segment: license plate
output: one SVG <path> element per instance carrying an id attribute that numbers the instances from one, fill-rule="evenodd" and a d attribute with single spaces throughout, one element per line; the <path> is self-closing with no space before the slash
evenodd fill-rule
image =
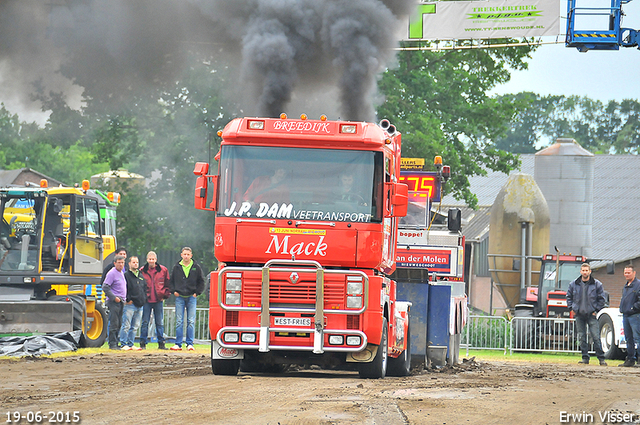
<path id="1" fill-rule="evenodd" d="M 274 317 L 274 326 L 296 326 L 307 327 L 311 326 L 311 318 L 298 318 L 278 317 Z"/>

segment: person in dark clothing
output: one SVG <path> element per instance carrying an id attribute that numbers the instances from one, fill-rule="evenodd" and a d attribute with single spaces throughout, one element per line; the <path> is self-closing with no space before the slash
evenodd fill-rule
<path id="1" fill-rule="evenodd" d="M 107 305 L 109 312 L 108 318 L 109 322 L 108 332 L 108 338 L 109 348 L 113 350 L 120 349 L 118 345 L 118 333 L 121 327 L 122 314 L 124 302 L 127 295 L 127 285 L 123 270 L 124 269 L 125 257 L 119 255 L 114 258 L 114 266 L 106 275 L 103 285 L 103 289 L 107 297 Z"/>
<path id="2" fill-rule="evenodd" d="M 182 260 L 175 265 L 171 273 L 170 284 L 170 288 L 176 298 L 175 303 L 176 325 L 176 338 L 175 345 L 171 347 L 171 350 L 182 350 L 184 314 L 185 308 L 187 313 L 187 325 L 186 340 L 187 350 L 194 350 L 193 343 L 194 343 L 195 323 L 196 309 L 197 301 L 196 297 L 204 291 L 204 279 L 202 270 L 199 265 L 192 260 L 192 250 L 188 247 L 184 247 L 181 251 Z"/>
<path id="3" fill-rule="evenodd" d="M 627 345 L 627 355 L 624 363 L 619 365 L 621 367 L 632 367 L 636 364 L 638 351 L 636 347 L 640 344 L 640 281 L 636 277 L 636 272 L 633 265 L 627 265 L 624 269 L 624 274 L 626 281 L 622 294 L 619 310 L 623 315 L 623 327 L 625 338 Z"/>
<path id="4" fill-rule="evenodd" d="M 140 347 L 145 350 L 148 339 L 148 331 L 151 314 L 153 311 L 158 345 L 158 349 L 162 350 L 166 350 L 164 334 L 163 317 L 163 303 L 171 294 L 169 286 L 169 273 L 166 267 L 157 263 L 157 255 L 154 251 L 150 251 L 147 255 L 147 263 L 142 269 L 142 273 L 147 283 L 147 298 L 143 308 L 141 333 L 140 334 Z"/>
<path id="5" fill-rule="evenodd" d="M 122 326 L 120 330 L 120 341 L 122 350 L 141 350 L 141 348 L 134 346 L 135 335 L 140 325 L 143 307 L 146 300 L 146 281 L 139 269 L 139 261 L 137 256 L 132 256 L 129 260 L 129 270 L 125 272 L 125 278 L 127 282 L 127 295 L 123 310 Z"/>
<path id="6" fill-rule="evenodd" d="M 585 364 L 589 364 L 589 347 L 587 339 L 587 325 L 594 344 L 596 355 L 599 360 L 600 365 L 605 366 L 607 365 L 604 358 L 604 354 L 600 340 L 599 325 L 596 315 L 605 305 L 606 300 L 602 283 L 591 276 L 591 267 L 587 262 L 581 265 L 581 276 L 571 282 L 566 294 L 568 307 L 574 313 L 580 347 L 582 355 L 582 360 L 578 363 Z"/>

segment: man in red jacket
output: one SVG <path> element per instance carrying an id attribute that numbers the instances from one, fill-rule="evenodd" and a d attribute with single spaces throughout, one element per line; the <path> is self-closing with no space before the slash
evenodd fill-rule
<path id="1" fill-rule="evenodd" d="M 150 251 L 147 255 L 147 263 L 141 270 L 144 277 L 147 283 L 147 299 L 143 307 L 143 311 L 140 338 L 140 348 L 146 349 L 147 338 L 151 311 L 153 310 L 159 350 L 166 350 L 164 334 L 163 317 L 163 303 L 170 295 L 169 283 L 170 279 L 169 273 L 167 268 L 157 263 L 157 256 L 154 251 Z"/>

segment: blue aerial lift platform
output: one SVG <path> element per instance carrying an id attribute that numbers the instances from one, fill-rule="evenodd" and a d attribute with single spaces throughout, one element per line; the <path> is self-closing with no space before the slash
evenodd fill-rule
<path id="1" fill-rule="evenodd" d="M 576 47 L 581 53 L 590 50 L 619 50 L 620 46 L 625 47 L 637 47 L 640 40 L 640 34 L 638 30 L 620 27 L 623 15 L 622 5 L 630 2 L 632 0 L 609 0 L 609 6 L 601 7 L 593 7 L 594 0 L 567 0 L 567 27 L 565 43 L 567 47 Z"/>

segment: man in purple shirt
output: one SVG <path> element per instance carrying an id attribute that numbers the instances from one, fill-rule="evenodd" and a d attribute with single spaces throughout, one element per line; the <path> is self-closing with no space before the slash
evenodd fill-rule
<path id="1" fill-rule="evenodd" d="M 113 350 L 119 350 L 118 341 L 118 334 L 121 327 L 122 315 L 124 303 L 127 295 L 127 288 L 126 279 L 123 271 L 125 262 L 125 257 L 117 254 L 114 259 L 114 266 L 106 275 L 103 284 L 103 290 L 107 297 L 107 305 L 109 312 L 109 333 L 108 338 L 109 348 Z"/>

